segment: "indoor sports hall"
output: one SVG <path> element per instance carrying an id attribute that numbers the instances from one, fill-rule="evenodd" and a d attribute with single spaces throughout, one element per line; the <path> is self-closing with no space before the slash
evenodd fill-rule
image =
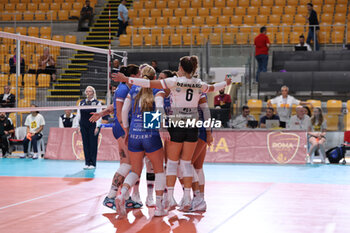
<path id="1" fill-rule="evenodd" d="M 347 163 L 350 159 L 350 42 L 350 4 L 347 0 L 125 0 L 0 0 L 0 232 L 65 232 L 148 232 L 331 233 L 350 233 L 350 211 L 346 204 L 350 201 L 350 171 Z"/>

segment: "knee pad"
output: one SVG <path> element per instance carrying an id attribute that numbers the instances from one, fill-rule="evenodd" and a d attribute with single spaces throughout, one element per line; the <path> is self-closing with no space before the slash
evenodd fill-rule
<path id="1" fill-rule="evenodd" d="M 191 164 L 191 161 L 180 160 L 180 168 L 182 171 L 183 177 L 193 177 L 193 168 Z"/>
<path id="2" fill-rule="evenodd" d="M 181 169 L 180 166 L 179 166 L 177 170 L 177 176 L 180 180 L 181 179 L 183 178 L 183 174 Z"/>
<path id="3" fill-rule="evenodd" d="M 148 173 L 147 171 L 146 176 L 146 180 L 149 181 L 155 181 L 155 174 L 153 173 Z"/>
<path id="4" fill-rule="evenodd" d="M 151 161 L 146 157 L 145 156 L 145 160 L 144 160 L 146 165 L 146 169 L 147 173 L 154 173 L 154 171 Z"/>
<path id="5" fill-rule="evenodd" d="M 178 161 L 173 161 L 169 159 L 167 160 L 167 164 L 166 175 L 169 176 L 175 176 L 177 175 Z"/>
<path id="6" fill-rule="evenodd" d="M 164 172 L 160 173 L 156 173 L 155 176 L 155 190 L 158 191 L 164 191 L 164 190 L 166 186 L 166 177 Z"/>
<path id="7" fill-rule="evenodd" d="M 139 177 L 136 173 L 132 172 L 130 172 L 126 177 L 124 181 L 124 185 L 125 184 L 129 185 L 130 188 L 134 186 L 139 179 Z"/>
<path id="8" fill-rule="evenodd" d="M 193 166 L 192 165 L 193 173 L 193 178 L 192 183 L 199 182 L 199 179 L 198 175 Z"/>
<path id="9" fill-rule="evenodd" d="M 117 173 L 124 177 L 126 177 L 128 173 L 129 173 L 131 169 L 131 165 L 126 163 L 122 163 L 124 164 L 121 164 L 117 171 Z"/>
<path id="10" fill-rule="evenodd" d="M 205 178 L 204 174 L 203 169 L 195 169 L 197 174 L 198 174 L 198 179 L 199 185 L 204 185 L 205 183 Z"/>

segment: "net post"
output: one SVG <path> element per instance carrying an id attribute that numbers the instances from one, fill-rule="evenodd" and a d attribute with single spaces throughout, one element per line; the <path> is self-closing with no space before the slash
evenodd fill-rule
<path id="1" fill-rule="evenodd" d="M 16 91 L 15 89 L 16 97 L 16 106 L 18 106 L 18 101 L 19 97 L 18 92 L 18 79 L 20 75 L 21 61 L 20 52 L 21 47 L 20 46 L 20 40 L 18 39 L 16 39 Z M 18 126 L 19 124 L 17 116 L 17 113 L 16 115 L 16 125 Z M 20 33 L 17 34 L 20 35 Z"/>
<path id="2" fill-rule="evenodd" d="M 110 84 L 111 67 L 111 44 L 109 44 L 109 53 L 107 55 L 107 98 L 106 105 L 109 105 L 111 102 Z"/>

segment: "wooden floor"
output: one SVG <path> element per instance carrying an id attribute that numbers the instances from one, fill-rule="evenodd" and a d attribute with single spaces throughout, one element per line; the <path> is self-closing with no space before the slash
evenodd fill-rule
<path id="1" fill-rule="evenodd" d="M 206 199 L 208 207 L 206 213 L 184 213 L 176 210 L 171 212 L 165 218 L 153 217 L 154 209 L 146 207 L 128 212 L 127 218 L 119 219 L 115 212 L 103 206 L 102 202 L 108 190 L 110 183 L 110 178 L 101 176 L 98 172 L 95 178 L 83 178 L 70 175 L 63 177 L 40 177 L 36 172 L 34 176 L 18 176 L 14 169 L 4 168 L 8 172 L 0 172 L 0 232 L 24 232 L 28 233 L 37 232 L 163 232 L 240 232 L 279 233 L 350 232 L 350 186 L 344 178 L 341 183 L 337 182 L 331 183 L 321 178 L 327 174 L 317 174 L 324 169 L 337 173 L 339 168 L 348 170 L 347 166 L 329 166 L 325 168 L 308 166 L 284 167 L 278 166 L 216 165 L 208 169 L 208 177 L 206 185 Z M 280 177 L 273 178 L 272 174 L 291 177 L 304 175 L 305 169 L 314 177 L 305 177 L 305 182 L 280 182 Z M 244 169 L 256 176 L 258 181 L 266 173 L 265 179 L 272 182 L 248 181 L 245 176 Z M 49 165 L 45 161 L 33 162 L 33 169 L 39 169 Z M 146 194 L 146 184 L 142 178 L 141 186 L 141 195 L 144 201 Z M 229 177 L 223 181 L 214 179 L 223 175 L 222 171 L 226 172 Z M 175 199 L 180 200 L 182 193 L 181 189 L 177 186 Z M 5 165 L 0 159 L 0 169 Z M 14 165 L 18 170 L 23 165 Z M 14 159 L 10 162 L 16 164 L 18 160 Z M 309 182 L 318 179 L 323 182 Z M 213 172 L 216 168 L 218 172 L 216 176 Z M 291 169 L 301 172 L 291 173 Z M 10 177 L 11 169 L 15 175 Z M 65 165 L 59 164 L 56 169 Z M 286 173 L 278 173 L 284 169 Z M 26 161 L 26 166 L 32 162 Z M 104 169 L 102 164 L 98 169 Z M 37 168 L 35 163 L 40 163 Z M 332 172 L 327 175 L 332 177 Z M 109 166 L 106 170 L 111 171 Z"/>

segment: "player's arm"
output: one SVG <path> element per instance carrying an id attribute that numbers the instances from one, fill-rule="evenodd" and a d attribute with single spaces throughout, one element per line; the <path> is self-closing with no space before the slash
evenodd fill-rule
<path id="1" fill-rule="evenodd" d="M 158 92 L 155 97 L 155 103 L 157 111 L 160 111 L 163 117 L 164 116 L 165 116 L 164 106 L 164 102 L 165 92 L 161 91 L 162 92 Z M 162 139 L 166 141 L 170 140 L 170 135 L 167 129 L 162 129 L 159 131 Z M 162 123 L 161 126 L 162 128 Z"/>
<path id="2" fill-rule="evenodd" d="M 101 118 L 112 113 L 113 113 L 114 107 L 113 105 L 109 105 L 108 107 L 100 112 L 93 112 L 91 113 L 92 115 L 89 119 L 90 122 L 95 122 L 99 120 Z"/>
<path id="3" fill-rule="evenodd" d="M 119 82 L 123 82 L 134 85 L 147 88 L 164 89 L 172 88 L 176 83 L 175 81 L 174 83 L 174 78 L 169 78 L 161 80 L 151 80 L 140 78 L 127 77 L 123 74 L 120 72 L 112 74 L 111 74 L 113 81 Z"/>
<path id="4" fill-rule="evenodd" d="M 211 117 L 211 115 L 208 103 L 207 104 L 207 100 L 205 96 L 203 96 L 199 101 L 199 105 L 203 113 L 204 122 L 210 119 Z M 207 144 L 210 146 L 213 140 L 212 134 L 212 130 L 209 126 L 207 129 L 206 127 L 207 140 Z"/>
<path id="5" fill-rule="evenodd" d="M 122 120 L 121 124 L 126 131 L 128 131 L 129 127 L 129 113 L 131 109 L 132 105 L 131 107 L 131 100 L 130 95 L 128 95 L 124 102 L 122 109 L 122 114 L 121 118 Z"/>
<path id="6" fill-rule="evenodd" d="M 203 82 L 202 84 L 202 88 L 201 88 L 204 93 L 212 92 L 216 92 L 222 89 L 231 84 L 232 80 L 230 77 L 226 76 L 225 77 L 225 81 L 217 83 L 213 85 L 209 85 Z"/>

